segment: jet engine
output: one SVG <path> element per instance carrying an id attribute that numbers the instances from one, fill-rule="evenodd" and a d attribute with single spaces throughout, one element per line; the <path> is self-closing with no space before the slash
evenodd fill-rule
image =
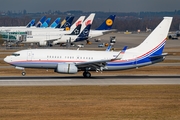
<path id="1" fill-rule="evenodd" d="M 60 73 L 74 74 L 78 72 L 78 68 L 74 65 L 76 64 L 71 63 L 67 63 L 63 64 L 59 63 L 57 66 L 57 69 L 56 67 L 55 72 Z"/>
<path id="2" fill-rule="evenodd" d="M 40 41 L 39 44 L 39 46 L 47 46 L 47 41 Z"/>

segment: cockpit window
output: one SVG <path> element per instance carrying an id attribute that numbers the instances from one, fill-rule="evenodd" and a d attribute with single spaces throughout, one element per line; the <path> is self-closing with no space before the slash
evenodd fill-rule
<path id="1" fill-rule="evenodd" d="M 21 55 L 17 53 L 13 53 L 12 56 L 19 56 Z"/>

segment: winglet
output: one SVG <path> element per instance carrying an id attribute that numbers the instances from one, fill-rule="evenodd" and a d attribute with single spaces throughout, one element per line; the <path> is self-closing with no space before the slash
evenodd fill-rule
<path id="1" fill-rule="evenodd" d="M 123 56 L 127 48 L 127 46 L 126 46 L 122 49 L 124 50 L 121 50 L 117 56 L 113 59 L 110 61 L 122 59 Z"/>

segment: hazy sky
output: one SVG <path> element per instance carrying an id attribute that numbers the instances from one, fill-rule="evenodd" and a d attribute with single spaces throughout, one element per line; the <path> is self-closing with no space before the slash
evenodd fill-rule
<path id="1" fill-rule="evenodd" d="M 27 10 L 28 14 L 30 12 L 45 12 L 49 10 L 54 10 L 52 11 L 58 10 L 63 12 L 71 10 L 80 10 L 86 12 L 104 11 L 106 12 L 110 11 L 111 12 L 133 12 L 150 11 L 154 12 L 155 11 L 159 12 L 160 11 L 169 11 L 180 10 L 180 0 L 0 0 L 0 11 L 9 11 L 7 10 L 18 12 L 23 10 Z"/>

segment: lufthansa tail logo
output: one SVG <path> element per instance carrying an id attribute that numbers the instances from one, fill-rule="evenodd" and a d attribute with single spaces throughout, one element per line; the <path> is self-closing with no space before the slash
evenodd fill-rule
<path id="1" fill-rule="evenodd" d="M 83 32 L 84 35 L 87 36 L 89 32 L 88 28 L 87 30 L 86 28 Z"/>
<path id="2" fill-rule="evenodd" d="M 113 23 L 112 19 L 107 19 L 106 21 L 106 25 L 109 26 L 111 26 Z"/>
<path id="3" fill-rule="evenodd" d="M 65 27 L 65 31 L 69 31 L 71 29 L 69 27 Z"/>

